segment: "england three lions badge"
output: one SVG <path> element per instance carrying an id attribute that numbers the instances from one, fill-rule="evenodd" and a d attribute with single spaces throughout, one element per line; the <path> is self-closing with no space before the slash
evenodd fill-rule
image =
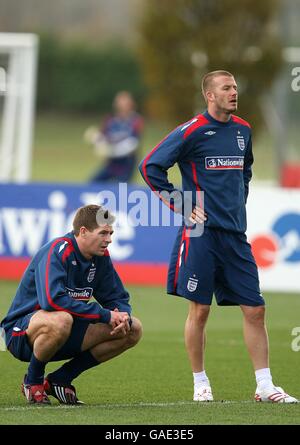
<path id="1" fill-rule="evenodd" d="M 187 284 L 187 290 L 188 288 L 189 292 L 193 292 L 197 289 L 198 283 L 198 279 L 194 278 L 192 278 L 190 277 Z"/>
<path id="2" fill-rule="evenodd" d="M 93 281 L 95 276 L 96 270 L 96 268 L 90 268 L 88 275 L 87 280 L 89 283 Z"/>
<path id="3" fill-rule="evenodd" d="M 237 135 L 237 141 L 239 149 L 242 151 L 245 149 L 245 141 L 243 136 L 239 135 Z"/>

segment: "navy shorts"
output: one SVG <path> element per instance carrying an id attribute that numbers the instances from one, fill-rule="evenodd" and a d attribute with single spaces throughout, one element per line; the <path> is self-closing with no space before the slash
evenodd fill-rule
<path id="1" fill-rule="evenodd" d="M 26 333 L 31 317 L 36 313 L 32 312 L 24 317 L 15 321 L 14 326 L 6 334 L 6 339 L 7 347 L 14 357 L 25 362 L 30 362 L 33 351 L 29 343 Z M 81 352 L 81 346 L 87 329 L 91 321 L 82 320 L 78 318 L 74 318 L 71 332 L 69 338 L 59 351 L 54 355 L 50 361 L 58 361 L 73 358 Z"/>
<path id="2" fill-rule="evenodd" d="M 217 229 L 206 228 L 201 236 L 193 237 L 188 236 L 189 229 L 183 226 L 179 230 L 172 254 L 169 269 L 167 294 L 177 295 L 202 304 L 210 305 L 214 294 L 218 305 L 240 305 L 255 306 L 264 305 L 265 303 L 260 291 L 257 266 L 245 234 L 235 233 Z"/>

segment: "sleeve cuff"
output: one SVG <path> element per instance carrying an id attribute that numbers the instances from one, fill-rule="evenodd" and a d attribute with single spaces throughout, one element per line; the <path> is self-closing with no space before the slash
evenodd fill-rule
<path id="1" fill-rule="evenodd" d="M 111 314 L 110 310 L 101 308 L 100 313 L 100 322 L 103 323 L 109 324 L 109 323 L 111 319 Z"/>

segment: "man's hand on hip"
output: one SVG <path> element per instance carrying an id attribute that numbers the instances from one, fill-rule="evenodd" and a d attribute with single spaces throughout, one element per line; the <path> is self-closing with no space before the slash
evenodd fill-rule
<path id="1" fill-rule="evenodd" d="M 207 215 L 202 207 L 195 206 L 188 220 L 194 224 L 198 223 L 201 224 L 203 224 L 207 219 Z"/>

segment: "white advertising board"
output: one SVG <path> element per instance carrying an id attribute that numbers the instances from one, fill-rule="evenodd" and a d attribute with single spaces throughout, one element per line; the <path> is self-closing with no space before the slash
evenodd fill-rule
<path id="1" fill-rule="evenodd" d="M 261 287 L 263 291 L 275 291 L 300 292 L 300 189 L 287 189 L 272 187 L 260 187 L 250 184 L 250 191 L 247 206 L 247 214 L 248 226 L 247 233 L 248 239 L 252 246 L 252 250 L 257 262 L 259 269 Z"/>

